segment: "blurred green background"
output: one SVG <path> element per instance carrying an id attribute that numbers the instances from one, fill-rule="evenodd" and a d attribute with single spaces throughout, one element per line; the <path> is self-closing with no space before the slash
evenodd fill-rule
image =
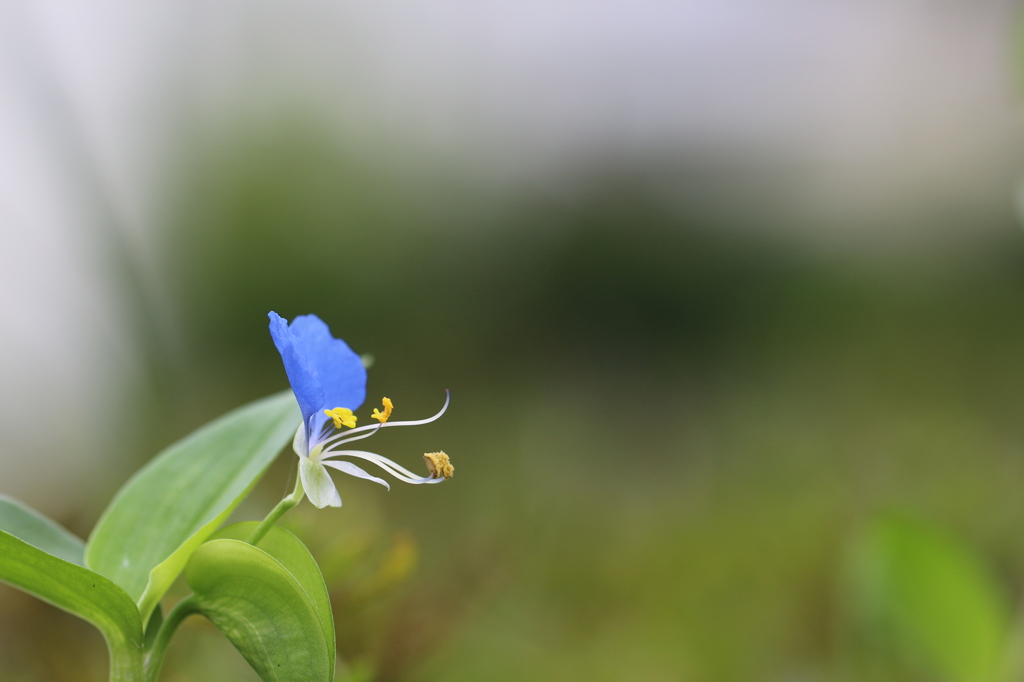
<path id="1" fill-rule="evenodd" d="M 600 157 L 534 182 L 504 182 L 406 150 L 401 140 L 367 143 L 342 135 L 313 107 L 290 103 L 286 114 L 251 125 L 182 131 L 147 261 L 115 230 L 93 240 L 120 292 L 128 332 L 137 341 L 138 373 L 115 398 L 116 417 L 104 428 L 102 459 L 82 485 L 53 510 L 42 493 L 1 490 L 28 499 L 84 536 L 125 478 L 163 447 L 226 410 L 287 386 L 267 329 L 266 313 L 317 314 L 358 352 L 374 356 L 363 422 L 381 395 L 394 399 L 397 419 L 432 415 L 450 389 L 453 406 L 435 425 L 379 435 L 374 449 L 415 469 L 422 451 L 450 453 L 457 475 L 443 486 L 382 488 L 340 476 L 341 510 L 296 509 L 285 520 L 321 561 L 335 603 L 342 679 L 393 681 L 631 681 L 996 680 L 1018 675 L 1016 622 L 1024 562 L 1024 240 L 1012 203 L 1012 173 L 952 209 L 940 196 L 913 196 L 873 227 L 872 238 L 816 239 L 857 219 L 808 217 L 770 179 L 792 171 L 767 165 L 756 193 L 729 185 L 735 171 L 687 154 Z M 0 585 L 0 680 L 104 680 L 107 660 L 98 634 L 64 614 Z M 192 618 L 171 649 L 162 680 L 256 680 L 255 675 L 210 624 Z M 294 460 L 285 453 L 236 516 L 260 518 L 288 488 Z M 45 467 L 46 449 L 24 453 Z M 787 183 L 809 182 L 800 170 Z"/>

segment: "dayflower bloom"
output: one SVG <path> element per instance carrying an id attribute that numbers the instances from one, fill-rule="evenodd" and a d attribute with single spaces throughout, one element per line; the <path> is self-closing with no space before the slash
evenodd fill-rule
<path id="1" fill-rule="evenodd" d="M 353 458 L 371 462 L 398 480 L 415 484 L 429 484 L 441 482 L 453 474 L 453 468 L 444 452 L 424 454 L 429 476 L 419 476 L 383 456 L 365 451 L 339 449 L 347 443 L 369 437 L 384 427 L 426 424 L 438 419 L 448 407 L 449 396 L 439 412 L 430 418 L 412 421 L 388 421 L 394 406 L 388 398 L 382 399 L 383 413 L 375 409 L 372 416 L 380 423 L 355 428 L 357 418 L 353 413 L 365 400 L 366 371 L 359 356 L 343 341 L 332 337 L 327 325 L 315 315 L 298 316 L 290 323 L 272 311 L 269 315 L 271 335 L 284 363 L 286 373 L 298 403 L 303 420 L 295 434 L 293 449 L 300 458 L 299 472 L 306 495 L 316 507 L 341 506 L 342 501 L 326 467 L 390 487 L 384 479 L 372 475 L 350 461 L 336 458 Z"/>

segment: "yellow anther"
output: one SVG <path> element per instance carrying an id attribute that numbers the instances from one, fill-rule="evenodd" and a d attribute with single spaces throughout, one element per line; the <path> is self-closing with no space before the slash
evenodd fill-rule
<path id="1" fill-rule="evenodd" d="M 336 429 L 340 429 L 343 425 L 352 428 L 356 426 L 357 417 L 353 415 L 352 410 L 342 407 L 338 407 L 331 410 L 324 410 L 324 414 L 332 418 Z"/>
<path id="2" fill-rule="evenodd" d="M 425 453 L 424 458 L 427 465 L 430 477 L 435 479 L 443 476 L 446 479 L 451 478 L 454 472 L 454 468 L 450 461 L 449 456 L 442 451 L 434 453 Z"/>
<path id="3" fill-rule="evenodd" d="M 389 398 L 385 397 L 381 400 L 384 407 L 383 413 L 375 408 L 370 417 L 377 419 L 382 424 L 388 420 L 393 410 L 393 403 Z"/>

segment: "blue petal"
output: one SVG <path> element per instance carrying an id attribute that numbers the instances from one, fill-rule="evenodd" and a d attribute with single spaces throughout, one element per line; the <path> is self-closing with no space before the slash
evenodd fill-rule
<path id="1" fill-rule="evenodd" d="M 361 359 L 343 340 L 333 338 L 327 325 L 314 314 L 296 317 L 291 324 L 291 332 L 302 340 L 306 353 L 319 375 L 325 398 L 323 407 L 330 409 L 342 407 L 356 411 L 365 401 L 367 374 Z"/>
<path id="2" fill-rule="evenodd" d="M 342 407 L 355 410 L 365 401 L 366 371 L 359 356 L 342 340 L 333 338 L 327 325 L 314 314 L 296 317 L 286 330 L 296 354 L 305 361 L 296 372 L 301 382 L 307 377 L 311 377 L 316 386 L 316 393 L 310 389 L 310 382 L 301 383 L 311 405 L 316 399 L 320 402 L 307 414 L 295 379 L 285 358 L 286 371 L 300 404 L 305 420 L 313 416 L 311 435 L 315 436 L 328 418 L 321 410 Z M 271 313 L 273 335 L 275 314 Z M 275 335 L 275 341 L 280 351 L 282 347 Z M 285 352 L 281 350 L 282 358 L 286 357 Z M 280 321 L 282 327 L 287 323 Z"/>
<path id="3" fill-rule="evenodd" d="M 310 359 L 301 340 L 289 329 L 287 321 L 274 312 L 270 312 L 270 333 L 283 361 L 287 377 L 298 402 L 303 419 L 303 423 L 308 425 L 310 416 L 319 412 L 324 404 L 324 393 L 318 373 Z"/>

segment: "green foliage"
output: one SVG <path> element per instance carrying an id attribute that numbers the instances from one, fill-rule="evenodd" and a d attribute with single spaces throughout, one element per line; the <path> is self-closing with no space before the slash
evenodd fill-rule
<path id="1" fill-rule="evenodd" d="M 875 645 L 884 649 L 890 660 L 936 679 L 952 682 L 992 682 L 1002 675 L 1008 653 L 1009 615 L 1002 595 L 987 568 L 970 549 L 931 528 L 898 518 L 886 518 L 876 523 L 865 536 L 857 554 L 853 579 L 862 620 Z"/>
<path id="2" fill-rule="evenodd" d="M 106 578 L 81 566 L 84 548 L 82 541 L 50 519 L 12 498 L 0 495 L 0 579 L 9 583 L 39 598 L 86 620 L 101 630 L 108 642 L 140 646 L 142 639 L 141 620 L 134 604 L 125 592 Z"/>
<path id="3" fill-rule="evenodd" d="M 112 648 L 118 644 L 140 647 L 142 643 L 142 623 L 136 606 L 122 589 L 104 577 L 90 570 L 50 554 L 7 532 L 0 532 L 0 579 L 54 605 L 86 620 L 101 630 Z"/>
<path id="4" fill-rule="evenodd" d="M 318 565 L 304 544 L 292 533 L 274 525 L 255 546 L 266 552 L 278 561 L 296 580 L 314 608 L 321 625 L 330 654 L 331 668 L 331 678 L 333 680 L 336 642 L 334 620 L 329 596 L 325 582 Z M 242 522 L 227 527 L 217 532 L 212 539 L 229 539 L 246 540 L 259 524 L 258 522 Z"/>
<path id="5" fill-rule="evenodd" d="M 0 529 L 54 556 L 77 565 L 84 566 L 84 542 L 55 522 L 17 500 L 0 494 Z"/>
<path id="6" fill-rule="evenodd" d="M 86 565 L 116 582 L 137 602 L 143 620 L 147 619 L 159 600 L 183 569 L 193 551 L 218 528 L 247 494 L 285 444 L 290 441 L 299 418 L 292 392 L 288 391 L 250 404 L 225 415 L 167 448 L 125 484 L 99 521 L 88 542 L 85 554 Z"/>
<path id="7" fill-rule="evenodd" d="M 321 613 L 324 602 L 315 605 L 307 594 L 306 589 L 318 589 L 326 600 L 326 592 L 321 579 L 318 587 L 307 569 L 308 563 L 298 550 L 302 545 L 272 531 L 267 537 L 275 536 L 267 545 L 277 551 L 303 578 L 304 584 L 277 558 L 266 551 L 236 539 L 217 539 L 203 544 L 192 556 L 186 569 L 186 577 L 195 594 L 193 599 L 200 612 L 211 620 L 232 643 L 265 681 L 284 682 L 328 682 L 333 678 L 334 658 L 334 642 L 327 639 L 329 612 Z"/>
<path id="8" fill-rule="evenodd" d="M 156 675 L 170 636 L 188 610 L 182 611 L 171 624 L 164 623 L 158 601 L 198 548 L 216 531 L 291 437 L 298 419 L 293 395 L 289 391 L 257 402 L 225 415 L 164 451 L 127 483 L 104 514 L 87 545 L 50 520 L 13 499 L 0 496 L 0 578 L 97 626 L 107 639 L 111 654 L 111 679 L 138 680 L 142 674 Z M 285 531 L 273 527 L 258 548 L 233 540 L 220 540 L 191 566 L 189 576 L 198 593 L 194 601 L 228 636 L 266 680 L 330 679 L 334 672 L 334 626 L 326 589 L 316 564 L 300 541 Z M 249 534 L 257 523 L 225 528 L 221 537 Z M 149 619 L 149 627 L 144 640 L 142 623 Z M 144 667 L 143 656 L 156 651 Z"/>

